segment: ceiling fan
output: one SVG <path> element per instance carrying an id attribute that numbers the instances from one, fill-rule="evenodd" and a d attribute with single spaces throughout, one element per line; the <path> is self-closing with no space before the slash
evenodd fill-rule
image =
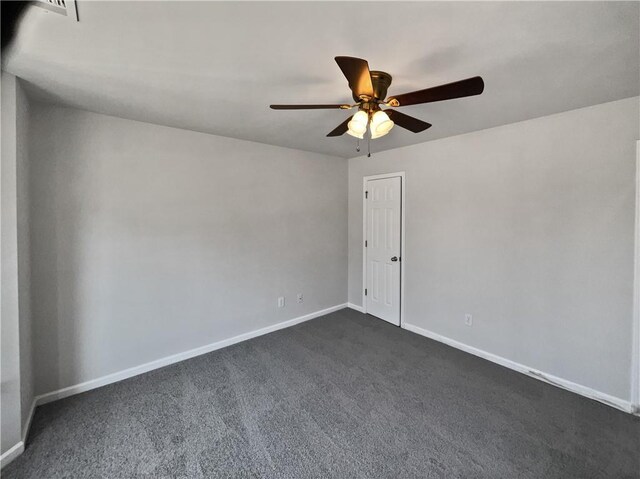
<path id="1" fill-rule="evenodd" d="M 482 94 L 484 87 L 484 82 L 480 76 L 473 77 L 455 82 L 386 98 L 388 88 L 392 80 L 392 75 L 381 71 L 370 71 L 366 60 L 347 56 L 336 56 L 335 60 L 347 79 L 355 104 L 277 105 L 269 105 L 274 110 L 334 109 L 358 109 L 358 111 L 326 135 L 329 137 L 340 136 L 347 133 L 361 140 L 369 128 L 371 140 L 387 134 L 395 124 L 415 133 L 422 132 L 433 125 L 392 109 L 382 110 L 380 106 L 397 107 L 441 101 Z"/>

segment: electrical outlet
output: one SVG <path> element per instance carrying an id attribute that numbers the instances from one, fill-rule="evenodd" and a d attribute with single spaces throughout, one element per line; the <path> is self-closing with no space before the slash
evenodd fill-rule
<path id="1" fill-rule="evenodd" d="M 283 308 L 285 305 L 285 297 L 279 297 L 277 302 L 278 306 L 278 308 Z"/>
<path id="2" fill-rule="evenodd" d="M 472 326 L 473 320 L 472 314 L 467 313 L 466 315 L 465 313 L 465 324 L 468 326 Z"/>
<path id="3" fill-rule="evenodd" d="M 298 293 L 297 298 L 297 303 L 303 303 L 303 295 L 302 293 Z"/>

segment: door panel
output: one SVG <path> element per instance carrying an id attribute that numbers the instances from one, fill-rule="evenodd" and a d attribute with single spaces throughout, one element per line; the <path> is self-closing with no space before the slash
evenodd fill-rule
<path id="1" fill-rule="evenodd" d="M 400 317 L 401 221 L 401 177 L 396 177 L 373 180 L 367 181 L 366 218 L 367 223 L 366 232 L 366 270 L 367 274 L 366 283 L 367 292 L 366 299 L 366 308 L 368 313 L 399 326 Z"/>

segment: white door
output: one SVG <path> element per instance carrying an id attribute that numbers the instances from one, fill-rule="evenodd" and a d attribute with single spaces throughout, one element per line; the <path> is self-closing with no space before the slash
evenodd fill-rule
<path id="1" fill-rule="evenodd" d="M 366 312 L 396 325 L 400 326 L 400 289 L 401 247 L 401 177 L 392 177 L 382 179 L 368 180 L 366 190 L 366 297 Z"/>

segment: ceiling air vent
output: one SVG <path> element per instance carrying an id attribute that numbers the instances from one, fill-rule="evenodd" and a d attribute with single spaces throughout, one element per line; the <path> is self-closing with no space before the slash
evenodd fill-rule
<path id="1" fill-rule="evenodd" d="M 77 11 L 76 6 L 75 0 L 35 0 L 32 5 L 41 7 L 52 12 L 65 16 L 73 20 L 78 21 Z"/>

